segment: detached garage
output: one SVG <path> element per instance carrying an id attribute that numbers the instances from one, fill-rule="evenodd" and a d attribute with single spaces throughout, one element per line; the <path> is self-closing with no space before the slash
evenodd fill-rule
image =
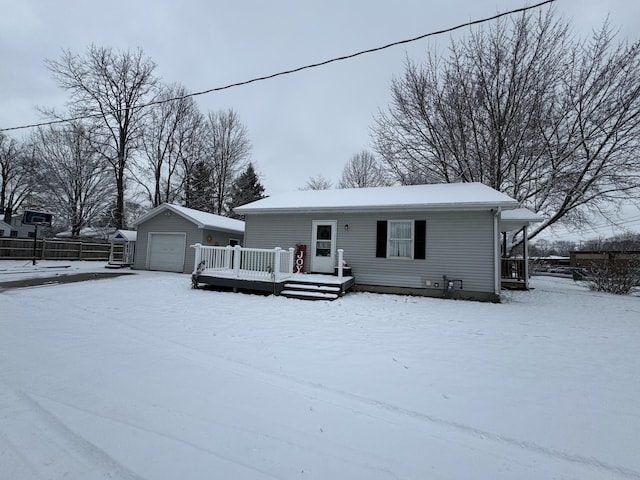
<path id="1" fill-rule="evenodd" d="M 221 245 L 219 246 L 242 244 L 244 236 L 244 222 L 237 220 L 172 204 L 164 204 L 151 210 L 134 222 L 137 229 L 137 239 L 136 254 L 133 268 L 140 269 L 190 273 L 195 269 L 195 250 L 189 246 L 198 243 L 205 245 Z"/>

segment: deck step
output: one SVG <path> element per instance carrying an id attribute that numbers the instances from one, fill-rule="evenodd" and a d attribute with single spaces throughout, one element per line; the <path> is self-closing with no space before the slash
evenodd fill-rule
<path id="1" fill-rule="evenodd" d="M 305 300 L 334 300 L 340 297 L 338 293 L 325 292 L 317 291 L 310 291 L 295 289 L 285 289 L 279 295 L 289 298 L 293 298 Z"/>
<path id="2" fill-rule="evenodd" d="M 284 286 L 285 289 L 306 290 L 312 291 L 335 292 L 340 292 L 340 287 L 320 284 L 291 283 L 286 283 Z"/>
<path id="3" fill-rule="evenodd" d="M 309 300 L 334 300 L 338 298 L 343 294 L 340 286 L 333 285 L 322 282 L 302 281 L 289 281 L 285 283 L 284 288 L 280 295 L 290 298 Z"/>

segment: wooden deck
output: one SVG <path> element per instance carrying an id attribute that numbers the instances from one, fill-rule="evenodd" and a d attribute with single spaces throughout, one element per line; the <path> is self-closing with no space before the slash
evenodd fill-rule
<path id="1" fill-rule="evenodd" d="M 294 248 L 285 250 L 278 247 L 271 249 L 243 248 L 238 245 L 221 247 L 196 244 L 191 246 L 196 249 L 195 263 L 197 267 L 192 276 L 192 286 L 197 289 L 200 285 L 207 285 L 216 288 L 229 288 L 235 291 L 260 292 L 302 299 L 317 300 L 324 299 L 333 300 L 345 294 L 356 282 L 352 275 L 343 275 L 352 271 L 343 265 L 343 249 L 338 249 L 338 266 L 334 275 L 294 273 Z"/>
<path id="2" fill-rule="evenodd" d="M 292 274 L 287 278 L 278 280 L 265 278 L 255 278 L 250 275 L 242 276 L 237 276 L 233 270 L 218 270 L 206 269 L 201 272 L 192 274 L 192 284 L 195 289 L 204 285 L 215 288 L 231 289 L 235 291 L 256 292 L 286 296 L 292 298 L 315 300 L 326 299 L 332 300 L 345 294 L 355 283 L 355 278 L 351 276 L 345 276 L 341 279 L 334 275 L 314 274 Z"/>

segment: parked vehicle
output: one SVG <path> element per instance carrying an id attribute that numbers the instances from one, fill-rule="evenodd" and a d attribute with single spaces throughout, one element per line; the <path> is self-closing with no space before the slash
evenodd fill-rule
<path id="1" fill-rule="evenodd" d="M 572 267 L 562 266 L 557 266 L 555 267 L 549 268 L 547 271 L 550 273 L 556 273 L 571 274 L 572 272 Z"/>
<path id="2" fill-rule="evenodd" d="M 585 268 L 581 267 L 559 266 L 548 269 L 548 273 L 553 273 L 564 274 L 568 276 L 573 276 L 574 280 L 580 280 L 587 276 L 589 272 Z"/>

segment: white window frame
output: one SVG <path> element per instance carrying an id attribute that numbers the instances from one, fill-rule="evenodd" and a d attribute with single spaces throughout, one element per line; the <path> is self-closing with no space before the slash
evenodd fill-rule
<path id="1" fill-rule="evenodd" d="M 387 220 L 387 258 L 392 259 L 414 260 L 415 240 L 415 221 L 412 219 L 398 219 L 394 220 Z M 393 223 L 409 223 L 410 225 L 411 233 L 410 238 L 391 238 L 392 226 Z M 409 241 L 409 255 L 407 256 L 392 255 L 392 251 L 391 244 L 392 240 Z"/>

